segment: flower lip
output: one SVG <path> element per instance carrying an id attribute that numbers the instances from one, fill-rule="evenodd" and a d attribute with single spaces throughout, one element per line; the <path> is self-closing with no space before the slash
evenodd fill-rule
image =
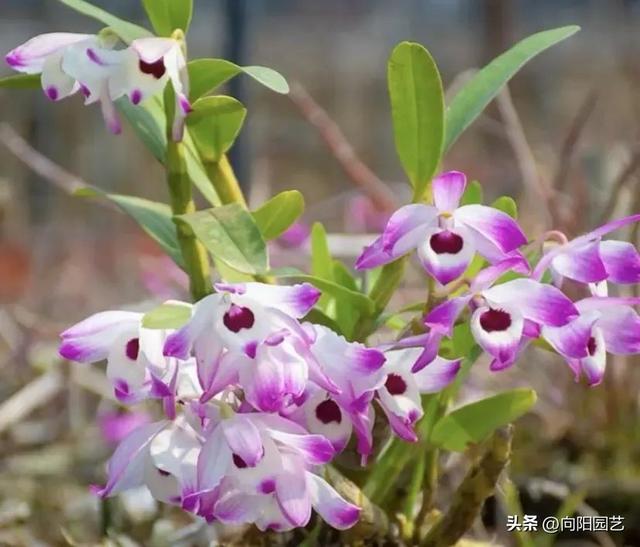
<path id="1" fill-rule="evenodd" d="M 590 356 L 596 355 L 595 354 L 597 350 L 597 343 L 595 337 L 591 336 L 588 341 L 587 345 L 587 349 Z"/>
<path id="2" fill-rule="evenodd" d="M 336 402 L 330 399 L 326 399 L 316 406 L 315 412 L 316 418 L 325 425 L 335 421 L 339 425 L 342 421 L 342 414 L 340 409 Z"/>
<path id="3" fill-rule="evenodd" d="M 510 327 L 512 323 L 510 314 L 504 310 L 492 308 L 482 314 L 480 318 L 480 326 L 487 332 L 505 331 Z"/>
<path id="4" fill-rule="evenodd" d="M 235 466 L 240 469 L 243 469 L 248 467 L 247 463 L 238 455 L 234 453 L 232 456 L 232 459 Z"/>
<path id="5" fill-rule="evenodd" d="M 233 332 L 236 333 L 243 329 L 248 329 L 252 328 L 255 322 L 255 317 L 253 313 L 249 308 L 238 306 L 234 304 L 231 304 L 230 308 L 224 315 L 223 322 L 226 327 Z"/>
<path id="6" fill-rule="evenodd" d="M 139 352 L 139 338 L 134 338 L 127 341 L 125 352 L 127 357 L 135 362 L 137 360 Z"/>
<path id="7" fill-rule="evenodd" d="M 385 387 L 391 395 L 399 395 L 404 394 L 407 388 L 407 385 L 405 381 L 401 376 L 397 374 L 392 373 L 387 376 Z"/>
<path id="8" fill-rule="evenodd" d="M 446 230 L 432 235 L 430 238 L 429 243 L 433 251 L 438 254 L 456 254 L 460 252 L 464 245 L 464 239 L 457 234 Z"/>
<path id="9" fill-rule="evenodd" d="M 158 80 L 162 78 L 165 74 L 166 70 L 165 64 L 163 58 L 161 58 L 154 62 L 147 62 L 141 59 L 139 61 L 139 68 L 142 73 L 146 74 L 151 75 Z"/>

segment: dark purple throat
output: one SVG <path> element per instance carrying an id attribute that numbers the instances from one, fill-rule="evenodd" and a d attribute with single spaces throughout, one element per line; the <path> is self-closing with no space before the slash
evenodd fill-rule
<path id="1" fill-rule="evenodd" d="M 255 317 L 252 311 L 248 308 L 239 306 L 232 304 L 228 311 L 224 315 L 223 322 L 226 327 L 233 332 L 236 333 L 243 329 L 248 329 L 252 328 L 255 322 Z"/>
<path id="2" fill-rule="evenodd" d="M 480 326 L 487 332 L 492 332 L 505 331 L 510 327 L 512 323 L 510 314 L 503 310 L 497 309 L 490 309 L 480 315 Z"/>
<path id="3" fill-rule="evenodd" d="M 125 351 L 128 358 L 134 361 L 137 360 L 139 352 L 139 338 L 133 338 L 127 342 Z"/>
<path id="4" fill-rule="evenodd" d="M 139 64 L 139 68 L 142 73 L 151 75 L 158 80 L 164 76 L 166 69 L 163 58 L 151 63 L 148 63 L 140 59 Z"/>
<path id="5" fill-rule="evenodd" d="M 430 238 L 430 246 L 436 254 L 457 254 L 463 249 L 464 242 L 461 236 L 449 231 L 444 231 L 433 235 Z"/>
<path id="6" fill-rule="evenodd" d="M 387 391 L 392 395 L 399 395 L 404 394 L 407 388 L 407 384 L 401 376 L 397 374 L 392 373 L 387 376 L 385 384 Z"/>
<path id="7" fill-rule="evenodd" d="M 324 424 L 328 424 L 332 422 L 341 423 L 342 419 L 341 411 L 336 402 L 330 399 L 327 399 L 319 404 L 316 408 L 315 412 L 317 419 Z"/>

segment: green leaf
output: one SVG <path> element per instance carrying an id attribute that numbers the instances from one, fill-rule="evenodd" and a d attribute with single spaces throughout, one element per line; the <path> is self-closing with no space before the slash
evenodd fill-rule
<path id="1" fill-rule="evenodd" d="M 202 97 L 193 103 L 193 112 L 187 117 L 187 125 L 201 156 L 204 161 L 218 162 L 232 145 L 240 131 L 246 115 L 246 108 L 237 100 L 231 97 L 223 96 Z"/>
<path id="2" fill-rule="evenodd" d="M 472 180 L 467 186 L 463 195 L 461 199 L 460 205 L 481 204 L 483 200 L 483 192 L 482 187 L 477 180 Z"/>
<path id="3" fill-rule="evenodd" d="M 16 74 L 0 78 L 0 88 L 15 89 L 41 89 L 41 79 L 40 74 Z"/>
<path id="4" fill-rule="evenodd" d="M 345 264 L 335 258 L 333 261 L 333 279 L 338 283 L 343 286 L 352 290 L 357 291 L 358 289 L 357 283 L 349 268 Z"/>
<path id="5" fill-rule="evenodd" d="M 278 237 L 283 233 L 301 216 L 304 211 L 305 205 L 303 196 L 299 191 L 295 190 L 281 192 L 266 202 L 257 209 L 252 214 L 265 240 L 272 240 Z"/>
<path id="6" fill-rule="evenodd" d="M 201 97 L 211 92 L 238 74 L 245 73 L 263 85 L 275 92 L 285 94 L 289 92 L 289 87 L 284 77 L 276 71 L 266 67 L 256 66 L 242 67 L 223 59 L 197 59 L 188 63 L 188 70 L 190 81 L 190 98 L 192 102 Z"/>
<path id="7" fill-rule="evenodd" d="M 109 194 L 91 187 L 76 190 L 75 195 L 83 197 L 105 197 L 114 203 L 123 211 L 133 218 L 151 238 L 155 240 L 174 261 L 180 267 L 184 269 L 184 264 L 176 233 L 175 225 L 172 219 L 171 209 L 167 205 L 138 197 L 116 194 Z"/>
<path id="8" fill-rule="evenodd" d="M 542 32 L 529 36 L 504 53 L 499 56 L 479 71 L 475 75 L 455 96 L 447 110 L 446 121 L 446 132 L 444 150 L 448 150 L 463 132 L 479 115 L 500 90 L 518 71 L 525 64 L 534 57 L 553 45 L 564 40 L 579 31 L 579 26 L 568 26 Z"/>
<path id="9" fill-rule="evenodd" d="M 78 12 L 101 22 L 112 29 L 124 42 L 129 43 L 138 38 L 153 36 L 151 32 L 144 28 L 119 18 L 106 11 L 83 0 L 58 0 L 62 3 Z"/>
<path id="10" fill-rule="evenodd" d="M 401 42 L 392 52 L 388 65 L 388 82 L 396 148 L 401 162 L 414 189 L 414 198 L 421 198 L 437 168 L 441 157 L 444 133 L 444 100 L 441 79 L 435 63 L 428 51 L 421 45 L 409 42 Z"/>
<path id="11" fill-rule="evenodd" d="M 251 274 L 264 274 L 268 268 L 266 245 L 251 214 L 238 204 L 231 204 L 174 217 L 179 221 L 186 222 L 192 229 L 196 236 L 213 256 L 239 272 Z"/>
<path id="12" fill-rule="evenodd" d="M 432 442 L 447 450 L 454 451 L 464 451 L 469 444 L 480 443 L 491 435 L 496 429 L 512 422 L 526 413 L 536 403 L 536 394 L 534 390 L 521 388 L 509 391 L 463 406 L 440 419 L 436 424 L 430 438 Z"/>
<path id="13" fill-rule="evenodd" d="M 325 229 L 321 223 L 317 222 L 313 224 L 311 232 L 311 274 L 317 277 L 328 280 L 333 280 L 333 274 L 332 259 L 329 248 Z"/>
<path id="14" fill-rule="evenodd" d="M 356 309 L 350 306 L 345 306 L 339 301 L 335 301 L 333 305 L 333 316 L 335 316 L 336 322 L 340 328 L 340 332 L 349 340 L 351 340 L 355 327 L 360 315 Z M 334 281 L 340 285 L 354 292 L 358 292 L 358 287 L 356 281 L 347 267 L 341 261 L 333 259 L 332 264 L 332 273 Z"/>
<path id="15" fill-rule="evenodd" d="M 501 211 L 505 213 L 514 219 L 517 219 L 518 213 L 517 204 L 511 197 L 507 196 L 501 196 L 494 201 L 490 206 Z"/>
<path id="16" fill-rule="evenodd" d="M 173 301 L 168 301 L 144 314 L 142 321 L 142 327 L 150 329 L 177 329 L 183 326 L 191 318 L 192 308 L 190 305 L 181 302 Z"/>
<path id="17" fill-rule="evenodd" d="M 157 160 L 164 164 L 166 155 L 167 138 L 166 133 L 166 118 L 163 105 L 163 99 L 159 96 L 153 98 L 138 106 L 133 106 L 128 99 L 122 98 L 116 102 L 118 108 L 128 121 L 133 129 Z M 207 175 L 190 133 L 186 127 L 183 142 L 185 149 L 185 158 L 188 173 L 194 184 L 211 205 L 217 205 L 221 203 Z"/>
<path id="18" fill-rule="evenodd" d="M 156 33 L 161 36 L 171 36 L 172 32 L 177 29 L 182 29 L 186 35 L 192 18 L 193 4 L 193 0 L 142 0 L 146 12 Z"/>

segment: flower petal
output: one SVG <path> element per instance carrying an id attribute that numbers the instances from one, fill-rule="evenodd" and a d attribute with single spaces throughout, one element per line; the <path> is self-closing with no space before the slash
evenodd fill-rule
<path id="1" fill-rule="evenodd" d="M 592 350 L 588 356 L 578 361 L 580 369 L 584 374 L 590 386 L 594 386 L 600 384 L 604 376 L 606 365 L 606 353 L 607 349 L 602 332 L 597 326 L 593 330 L 593 335 L 591 343 Z"/>
<path id="2" fill-rule="evenodd" d="M 543 326 L 541 334 L 551 345 L 556 351 L 567 358 L 580 359 L 588 356 L 588 344 L 592 334 L 593 325 L 597 322 L 601 314 L 598 312 L 588 312 L 582 314 L 567 324 L 559 327 Z"/>
<path id="3" fill-rule="evenodd" d="M 46 58 L 43 66 L 41 80 L 42 88 L 49 99 L 53 101 L 57 101 L 67 97 L 75 93 L 79 88 L 77 81 L 62 70 L 62 53 L 55 53 Z"/>
<path id="4" fill-rule="evenodd" d="M 458 317 L 463 310 L 467 305 L 471 299 L 471 295 L 464 295 L 466 296 L 455 297 L 445 301 L 431 310 L 424 319 L 424 324 L 434 331 L 442 334 L 451 337 L 453 333 L 453 328 Z"/>
<path id="5" fill-rule="evenodd" d="M 614 283 L 629 284 L 640 282 L 640 255 L 633 244 L 627 242 L 610 240 L 600 242 L 599 249 L 600 256 L 603 262 L 608 276 L 607 280 Z"/>
<path id="6" fill-rule="evenodd" d="M 185 422 L 175 421 L 168 427 L 158 433 L 151 442 L 149 452 L 156 468 L 169 473 L 177 479 L 181 486 L 181 490 L 192 491 L 197 487 L 197 464 L 201 446 L 194 432 Z"/>
<path id="7" fill-rule="evenodd" d="M 232 460 L 232 454 L 225 441 L 223 431 L 221 427 L 217 427 L 207 439 L 201 449 L 197 464 L 198 486 L 201 491 L 210 491 L 217 487 L 229 468 Z"/>
<path id="8" fill-rule="evenodd" d="M 380 236 L 371 244 L 365 247 L 357 259 L 354 266 L 356 270 L 369 269 L 386 264 L 396 259 L 398 257 L 393 256 L 383 250 L 383 245 L 382 236 Z"/>
<path id="9" fill-rule="evenodd" d="M 165 343 L 164 350 L 164 355 L 176 357 L 182 359 L 187 359 L 198 337 L 205 334 L 207 327 L 212 328 L 218 314 L 219 308 L 222 302 L 222 297 L 218 294 L 214 294 L 206 297 L 193 306 L 192 312 L 192 316 L 188 323 L 168 337 Z"/>
<path id="10" fill-rule="evenodd" d="M 344 500 L 324 479 L 310 472 L 306 472 L 307 483 L 312 504 L 314 508 L 318 513 L 328 524 L 337 529 L 342 530 L 352 527 L 358 521 L 360 514 L 360 508 Z"/>
<path id="11" fill-rule="evenodd" d="M 579 312 L 572 302 L 558 289 L 550 285 L 542 284 L 530 279 L 516 279 L 485 290 L 481 293 L 492 306 L 509 306 L 517 310 L 527 319 L 541 324 L 553 326 L 561 326 L 567 323 L 573 316 L 577 316 Z"/>
<path id="12" fill-rule="evenodd" d="M 601 316 L 597 323 L 597 327 L 601 330 L 606 346 L 606 350 L 611 353 L 618 355 L 627 355 L 640 353 L 640 316 L 636 313 L 634 309 L 628 306 L 612 306 L 601 310 Z"/>
<path id="13" fill-rule="evenodd" d="M 239 414 L 230 419 L 222 420 L 221 425 L 226 442 L 232 452 L 240 457 L 248 466 L 253 467 L 261 460 L 264 454 L 264 449 L 259 431 L 255 424 L 247 417 Z"/>
<path id="14" fill-rule="evenodd" d="M 437 356 L 429 365 L 418 372 L 414 374 L 414 379 L 421 393 L 434 393 L 440 391 L 449 385 L 455 378 L 461 366 L 462 359 L 450 360 Z"/>
<path id="15" fill-rule="evenodd" d="M 282 363 L 271 358 L 264 346 L 260 346 L 252 367 L 243 368 L 240 372 L 240 381 L 244 388 L 246 399 L 257 409 L 267 412 L 274 412 L 279 411 L 284 402 L 285 390 L 285 377 Z"/>
<path id="16" fill-rule="evenodd" d="M 474 204 L 461 207 L 454 212 L 454 217 L 455 221 L 463 224 L 475 230 L 502 251 L 506 253 L 510 252 L 527 243 L 527 239 L 515 220 L 505 213 L 493 208 L 481 205 Z"/>
<path id="17" fill-rule="evenodd" d="M 322 293 L 310 283 L 303 283 L 290 286 L 279 286 L 253 282 L 233 284 L 216 283 L 216 290 L 245 296 L 247 298 L 260 302 L 263 306 L 275 308 L 295 318 L 303 317 L 316 304 Z"/>
<path id="18" fill-rule="evenodd" d="M 304 403 L 304 412 L 306 428 L 312 433 L 321 435 L 330 441 L 336 453 L 342 451 L 346 446 L 351 435 L 352 429 L 351 421 L 348 415 L 340 406 L 336 401 L 328 397 L 325 391 L 320 391 Z"/>
<path id="19" fill-rule="evenodd" d="M 96 494 L 104 498 L 134 487 L 141 485 L 143 481 L 144 466 L 148 455 L 149 445 L 160 431 L 167 426 L 168 422 L 163 421 L 141 426 L 128 435 L 118 446 L 107 465 L 108 480 L 103 488 L 94 490 Z"/>
<path id="20" fill-rule="evenodd" d="M 133 40 L 130 46 L 145 63 L 152 63 L 162 58 L 174 48 L 179 48 L 178 42 L 170 38 L 152 37 L 142 38 Z"/>
<path id="21" fill-rule="evenodd" d="M 224 493 L 215 504 L 213 511 L 216 519 L 220 520 L 223 524 L 239 524 L 252 523 L 259 517 L 260 511 L 264 503 L 260 496 L 256 495 L 250 495 L 240 490 L 232 490 Z"/>
<path id="22" fill-rule="evenodd" d="M 388 222 L 382 235 L 382 240 L 383 250 L 394 257 L 398 257 L 403 255 L 416 248 L 422 241 L 428 228 L 434 224 L 437 218 L 437 209 L 432 206 L 421 204 L 411 204 L 400 208 L 392 215 Z"/>
<path id="23" fill-rule="evenodd" d="M 601 257 L 599 250 L 601 242 L 597 241 L 588 242 L 583 245 L 569 248 L 564 252 L 557 254 L 551 262 L 551 268 L 561 275 L 570 279 L 583 283 L 591 283 L 601 281 L 607 278 L 607 271 Z"/>
<path id="24" fill-rule="evenodd" d="M 334 457 L 335 453 L 333 446 L 328 439 L 321 435 L 313 434 L 306 434 L 302 435 L 283 432 L 276 429 L 268 429 L 268 434 L 276 441 L 284 445 L 298 453 L 308 465 L 322 465 L 328 463 Z"/>
<path id="25" fill-rule="evenodd" d="M 136 332 L 143 314 L 133 312 L 121 311 L 107 311 L 95 314 L 71 327 L 61 334 L 62 341 L 59 350 L 61 356 L 70 360 L 89 363 L 98 361 L 106 358 L 114 342 L 125 332 Z"/>
<path id="26" fill-rule="evenodd" d="M 48 33 L 39 35 L 31 39 L 9 52 L 5 57 L 7 64 L 17 71 L 30 74 L 35 74 L 42 71 L 47 57 L 58 52 L 71 45 L 85 40 L 92 39 L 92 34 L 61 33 Z"/>
<path id="27" fill-rule="evenodd" d="M 466 186 L 466 177 L 463 173 L 456 171 L 450 171 L 441 174 L 433 179 L 432 184 L 433 199 L 436 207 L 439 211 L 446 212 L 453 212 L 458 206 Z"/>
<path id="28" fill-rule="evenodd" d="M 311 501 L 307 486 L 306 473 L 303 466 L 293 458 L 282 458 L 285 463 L 285 469 L 276 479 L 275 496 L 279 506 L 286 518 L 295 526 L 305 526 L 309 520 L 311 513 Z"/>

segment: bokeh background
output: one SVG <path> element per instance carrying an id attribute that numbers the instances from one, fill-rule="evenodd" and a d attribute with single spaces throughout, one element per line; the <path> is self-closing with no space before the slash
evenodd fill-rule
<path id="1" fill-rule="evenodd" d="M 534 237 L 552 225 L 574 235 L 612 217 L 640 211 L 637 183 L 640 170 L 640 1 L 625 0 L 195 0 L 195 16 L 189 35 L 189 56 L 224 57 L 245 65 L 258 64 L 276 68 L 294 85 L 292 96 L 277 96 L 248 79 L 237 78 L 225 91 L 246 103 L 250 115 L 231 158 L 252 205 L 280 190 L 298 188 L 308 203 L 303 222 L 323 221 L 331 231 L 335 254 L 351 261 L 388 212 L 366 189 L 382 180 L 389 190 L 384 198 L 402 203 L 409 195 L 394 148 L 386 86 L 386 60 L 395 43 L 410 39 L 426 45 L 437 61 L 450 97 L 471 73 L 517 41 L 538 30 L 577 23 L 583 31 L 531 62 L 458 142 L 446 158 L 445 167 L 462 170 L 483 184 L 486 203 L 505 193 L 519 200 L 521 222 Z M 92 312 L 131 305 L 148 306 L 169 296 L 183 297 L 185 280 L 129 218 L 95 201 L 70 196 L 66 189 L 83 181 L 109 191 L 165 200 L 167 196 L 161 168 L 128 128 L 117 138 L 105 132 L 98 108 L 83 108 L 79 97 L 52 105 L 37 91 L 2 90 L 0 100 L 0 545 L 91 544 L 100 540 L 104 521 L 111 523 L 112 537 L 146 544 L 195 544 L 199 531 L 184 517 L 131 496 L 116 506 L 100 506 L 86 486 L 102 479 L 102 462 L 109 452 L 109 437 L 123 422 L 109 422 L 119 413 L 98 370 L 61 363 L 56 356 L 56 333 Z M 551 354 L 533 349 L 516 369 L 496 376 L 479 363 L 466 395 L 467 399 L 514 386 L 535 386 L 541 398 L 534 412 L 518 424 L 512 475 L 526 512 L 544 517 L 571 503 L 583 514 L 625 515 L 625 533 L 575 534 L 557 540 L 572 545 L 640 545 L 640 363 L 612 357 L 604 384 L 594 389 L 575 384 L 567 367 Z M 35 34 L 57 30 L 90 32 L 101 27 L 53 0 L 2 0 L 0 8 L 0 51 L 6 52 Z M 495 544 L 512 544 L 516 540 L 504 533 L 505 506 L 499 498 L 489 505 L 478 536 Z M 147 25 L 142 8 L 135 0 L 98 0 L 94 3 L 135 22 Z M 294 237 L 274 248 L 275 260 L 305 265 L 305 243 Z M 412 274 L 398 301 L 412 301 L 422 290 L 418 274 Z M 320 107 L 325 114 L 317 128 L 308 117 Z M 351 147 L 342 159 L 334 152 L 347 142 Z M 449 481 L 455 482 L 457 461 L 451 461 Z M 620 235 L 638 240 L 637 228 Z M 30 147 L 52 161 L 45 163 Z"/>

